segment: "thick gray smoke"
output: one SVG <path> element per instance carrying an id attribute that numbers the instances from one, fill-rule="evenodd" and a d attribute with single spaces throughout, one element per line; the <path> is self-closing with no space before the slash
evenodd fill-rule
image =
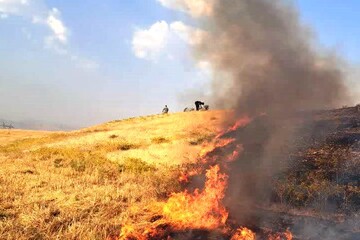
<path id="1" fill-rule="evenodd" d="M 270 178 L 289 165 L 286 158 L 293 149 L 294 131 L 294 116 L 305 111 L 335 107 L 347 100 L 347 90 L 345 86 L 343 72 L 339 59 L 331 53 L 326 53 L 315 46 L 309 29 L 303 26 L 293 5 L 286 0 L 217 0 L 214 4 L 212 14 L 205 19 L 204 27 L 208 32 L 201 44 L 196 46 L 196 57 L 203 61 L 209 61 L 215 73 L 213 81 L 213 97 L 219 107 L 233 108 L 239 117 L 249 115 L 255 118 L 254 122 L 248 127 L 234 134 L 239 143 L 243 143 L 245 151 L 235 165 L 231 168 L 228 205 L 232 210 L 231 214 L 245 218 L 251 214 L 247 215 L 246 210 L 250 204 L 263 203 L 270 200 Z M 267 117 L 257 117 L 265 113 Z"/>
<path id="2" fill-rule="evenodd" d="M 223 77 L 214 77 L 214 97 L 218 105 L 227 107 L 231 106 L 240 114 L 257 114 L 262 113 L 283 114 L 297 110 L 319 109 L 336 106 L 344 101 L 346 91 L 343 80 L 343 73 L 336 58 L 331 55 L 320 54 L 313 45 L 310 31 L 301 24 L 296 11 L 288 1 L 278 0 L 217 0 L 214 5 L 212 15 L 206 19 L 206 27 L 209 33 L 196 50 L 199 58 L 210 62 L 215 72 Z"/>

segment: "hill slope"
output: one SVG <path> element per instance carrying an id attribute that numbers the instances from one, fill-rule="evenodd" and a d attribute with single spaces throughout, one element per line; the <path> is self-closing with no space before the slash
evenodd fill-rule
<path id="1" fill-rule="evenodd" d="M 119 231 L 121 224 L 130 219 L 137 219 L 144 214 L 141 210 L 149 202 L 163 197 L 179 188 L 177 181 L 180 165 L 195 161 L 203 143 L 210 139 L 219 131 L 226 112 L 210 111 L 150 116 L 116 121 L 72 132 L 38 132 L 14 130 L 0 130 L 0 212 L 0 239 L 45 239 L 57 237 L 68 239 L 102 239 Z"/>
<path id="2" fill-rule="evenodd" d="M 147 208 L 151 202 L 166 199 L 170 193 L 180 191 L 181 187 L 177 180 L 182 169 L 188 169 L 189 164 L 195 163 L 202 149 L 208 146 L 221 129 L 230 125 L 231 112 L 219 111 L 209 111 L 150 116 L 116 121 L 72 132 L 40 132 L 12 130 L 0 130 L 0 232 L 0 239 L 101 239 L 118 236 L 122 225 L 128 222 L 142 223 L 150 221 L 153 217 Z M 278 204 L 288 210 L 299 208 L 319 210 L 321 215 L 324 209 L 329 214 L 356 215 L 360 207 L 359 166 L 360 115 L 356 108 L 311 113 L 311 122 L 305 126 L 311 130 L 311 136 L 301 136 L 296 143 L 302 145 L 290 157 L 292 164 L 274 179 L 272 204 Z M 351 231 L 357 231 L 355 226 Z"/>

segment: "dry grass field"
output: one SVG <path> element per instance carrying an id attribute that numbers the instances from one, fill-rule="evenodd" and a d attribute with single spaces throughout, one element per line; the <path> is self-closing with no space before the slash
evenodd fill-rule
<path id="1" fill-rule="evenodd" d="M 177 180 L 179 171 L 184 165 L 195 161 L 203 145 L 219 131 L 227 112 L 210 111 L 149 116 L 116 121 L 72 132 L 44 132 L 13 130 L 0 130 L 0 239 L 103 239 L 118 235 L 122 225 L 126 222 L 140 222 L 144 219 L 148 220 L 146 207 L 151 201 L 165 199 L 169 193 L 179 189 Z"/>
<path id="2" fill-rule="evenodd" d="M 215 137 L 218 133 L 233 124 L 231 111 L 208 111 L 148 116 L 114 121 L 71 132 L 50 132 L 11 130 L 0 130 L 0 239 L 118 239 L 123 226 L 135 226 L 140 229 L 153 221 L 156 203 L 165 202 L 173 192 L 182 192 L 184 186 L 180 186 L 178 179 L 199 160 L 206 149 L 211 149 L 216 142 Z M 299 133 L 292 143 L 297 150 L 288 156 L 284 156 L 291 164 L 268 182 L 272 193 L 271 204 L 289 210 L 303 209 L 306 214 L 313 212 L 312 216 L 327 214 L 338 217 L 353 219 L 358 219 L 360 202 L 359 174 L 360 170 L 360 116 L 357 108 L 345 108 L 341 109 L 314 113 L 312 122 L 299 128 L 295 123 L 291 125 Z M 252 145 L 259 148 L 245 148 L 244 157 L 260 151 L 263 144 L 260 140 Z M 252 130 L 256 121 L 243 129 L 244 133 Z M 351 225 L 351 231 L 359 232 L 360 227 Z M 268 126 L 265 118 L 261 118 L 263 126 Z M 255 136 L 251 136 L 250 142 L 255 141 Z"/>

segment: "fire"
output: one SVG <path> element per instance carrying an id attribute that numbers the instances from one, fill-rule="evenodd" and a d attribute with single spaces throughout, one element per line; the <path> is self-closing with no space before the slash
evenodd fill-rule
<path id="1" fill-rule="evenodd" d="M 293 235 L 292 234 L 288 229 L 284 234 L 287 239 L 288 240 L 292 240 L 293 239 Z"/>
<path id="2" fill-rule="evenodd" d="M 201 159 L 205 160 L 206 155 L 212 152 L 216 149 L 225 147 L 235 142 L 235 139 L 231 139 L 233 138 L 229 139 L 215 139 L 217 140 L 213 143 L 207 144 L 209 145 L 203 146 L 203 147 L 199 154 Z"/>
<path id="3" fill-rule="evenodd" d="M 228 130 L 233 131 L 234 131 L 240 128 L 241 127 L 248 125 L 248 124 L 253 120 L 247 116 L 246 116 L 242 118 L 241 117 L 238 121 L 237 119 L 236 123 Z"/>
<path id="4" fill-rule="evenodd" d="M 215 229 L 224 225 L 228 217 L 226 209 L 222 206 L 221 201 L 224 197 L 224 193 L 227 185 L 227 177 L 225 174 L 221 174 L 219 165 L 216 165 L 207 170 L 206 175 L 207 180 L 204 188 L 202 192 L 197 189 L 191 194 L 187 192 L 179 193 L 174 193 L 165 204 L 163 208 L 163 214 L 170 222 L 175 224 L 177 228 L 186 229 L 190 228 L 193 229 Z"/>
<path id="5" fill-rule="evenodd" d="M 245 126 L 249 124 L 252 120 L 250 117 L 246 116 L 243 117 L 236 121 L 234 125 L 226 130 L 227 131 L 222 132 L 216 136 L 217 139 L 223 137 L 225 134 L 235 131 L 240 128 Z"/>
<path id="6" fill-rule="evenodd" d="M 269 236 L 268 240 L 292 240 L 293 238 L 293 237 L 292 233 L 288 230 L 287 231 L 283 233 L 279 233 L 273 234 Z"/>
<path id="7" fill-rule="evenodd" d="M 126 225 L 121 228 L 120 239 L 131 239 L 144 240 L 147 239 L 140 234 L 138 233 L 137 232 L 133 226 L 129 225 Z"/>
<path id="8" fill-rule="evenodd" d="M 231 240 L 255 240 L 256 235 L 249 229 L 245 228 L 239 228 L 231 238 Z"/>
<path id="9" fill-rule="evenodd" d="M 193 176 L 198 175 L 200 172 L 200 170 L 194 169 L 192 170 L 191 170 L 185 173 L 186 172 L 181 172 L 179 177 L 178 179 L 180 183 L 187 183 L 189 182 L 189 178 Z"/>
<path id="10" fill-rule="evenodd" d="M 232 240 L 255 240 L 256 236 L 254 232 L 245 227 L 237 229 L 232 235 L 233 230 L 227 225 L 227 220 L 229 215 L 222 203 L 228 183 L 228 176 L 220 170 L 227 170 L 227 163 L 236 160 L 244 150 L 242 144 L 235 144 L 236 139 L 230 138 L 224 138 L 225 134 L 235 131 L 239 128 L 244 126 L 250 122 L 250 118 L 246 117 L 237 121 L 235 125 L 217 136 L 212 143 L 204 146 L 199 156 L 199 161 L 202 165 L 185 173 L 181 173 L 178 180 L 183 183 L 189 183 L 190 177 L 201 174 L 204 170 L 204 168 L 208 168 L 205 175 L 206 179 L 203 190 L 197 189 L 191 192 L 187 191 L 176 193 L 172 193 L 167 201 L 154 203 L 151 207 L 152 211 L 156 214 L 156 220 L 149 223 L 144 227 L 136 229 L 130 225 L 123 226 L 121 230 L 120 239 L 128 240 L 133 239 L 141 240 L 158 239 L 175 239 L 170 236 L 171 232 L 182 231 L 201 230 L 218 231 L 225 235 Z M 292 235 L 289 230 L 284 233 L 277 233 L 268 236 L 268 240 L 292 240 Z M 222 153 L 224 148 L 227 155 Z M 220 153 L 216 152 L 220 149 Z"/>
<path id="11" fill-rule="evenodd" d="M 227 161 L 225 162 L 232 162 L 236 160 L 240 155 L 243 151 L 244 150 L 242 145 L 240 144 L 238 144 L 232 152 L 231 155 L 227 156 L 225 160 Z"/>

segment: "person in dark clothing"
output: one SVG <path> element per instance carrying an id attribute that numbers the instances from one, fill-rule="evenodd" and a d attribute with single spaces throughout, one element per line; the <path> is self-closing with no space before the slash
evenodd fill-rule
<path id="1" fill-rule="evenodd" d="M 195 103 L 196 109 L 196 111 L 199 111 L 201 109 L 201 105 L 202 107 L 205 103 L 200 101 L 196 101 Z"/>
<path id="2" fill-rule="evenodd" d="M 167 114 L 169 112 L 169 108 L 167 106 L 166 104 L 162 112 L 163 114 Z"/>

